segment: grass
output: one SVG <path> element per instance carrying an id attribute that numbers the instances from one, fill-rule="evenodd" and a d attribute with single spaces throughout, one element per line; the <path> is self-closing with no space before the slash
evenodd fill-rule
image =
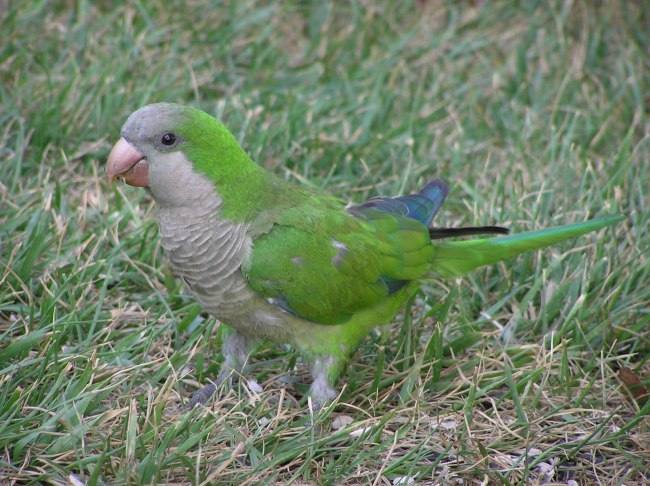
<path id="1" fill-rule="evenodd" d="M 525 2 L 517 9 L 509 2 L 234 2 L 206 6 L 201 2 L 30 1 L 5 3 L 0 10 L 0 193 L 0 476 L 3 482 L 62 484 L 73 479 L 89 484 L 213 483 L 220 484 L 484 484 L 559 483 L 647 484 L 650 453 L 649 403 L 634 379 L 648 386 L 650 347 L 650 137 L 650 48 L 648 11 L 636 2 Z M 342 379 L 343 395 L 309 427 L 308 405 L 299 402 L 309 382 L 306 368 L 292 349 L 268 345 L 257 353 L 243 383 L 222 393 L 211 407 L 186 413 L 178 407 L 219 369 L 219 323 L 203 313 L 165 270 L 151 198 L 135 188 L 109 185 L 103 176 L 105 159 L 128 113 L 146 103 L 166 100 L 198 106 L 224 120 L 257 162 L 297 183 L 318 187 L 352 200 L 413 190 L 437 176 L 452 187 L 438 224 L 504 224 L 518 232 L 619 212 L 629 217 L 619 226 L 476 272 L 461 281 L 437 280 L 427 283 L 396 322 L 366 339 Z"/>

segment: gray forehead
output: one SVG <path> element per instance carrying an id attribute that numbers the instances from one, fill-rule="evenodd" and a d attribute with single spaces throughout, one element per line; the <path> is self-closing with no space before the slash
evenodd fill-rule
<path id="1" fill-rule="evenodd" d="M 179 113 L 180 106 L 172 103 L 158 103 L 149 105 L 139 109 L 131 114 L 123 126 L 121 133 L 123 137 L 129 140 L 145 139 L 164 130 L 171 129 Z"/>

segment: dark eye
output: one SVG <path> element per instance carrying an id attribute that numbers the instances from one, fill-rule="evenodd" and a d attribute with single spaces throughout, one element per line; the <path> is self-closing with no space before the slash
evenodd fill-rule
<path id="1" fill-rule="evenodd" d="M 162 136 L 161 141 L 161 143 L 166 146 L 170 146 L 174 144 L 176 141 L 176 136 L 172 133 L 166 133 Z"/>

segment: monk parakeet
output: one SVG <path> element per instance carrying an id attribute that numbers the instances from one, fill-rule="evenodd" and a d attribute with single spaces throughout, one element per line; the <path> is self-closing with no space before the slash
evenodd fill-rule
<path id="1" fill-rule="evenodd" d="M 435 276 L 460 276 L 478 267 L 510 258 L 524 251 L 536 249 L 610 225 L 621 219 L 616 216 L 510 236 L 440 242 L 439 238 L 482 233 L 508 233 L 501 227 L 446 229 L 429 227 L 448 193 L 445 183 L 434 179 L 415 194 L 396 197 L 376 197 L 360 204 L 347 204 L 329 194 L 291 184 L 253 162 L 222 123 L 198 109 L 161 102 L 140 108 L 129 117 L 107 161 L 107 175 L 148 189 L 156 202 L 160 239 L 175 275 L 181 279 L 201 306 L 227 326 L 224 339 L 222 371 L 217 382 L 243 367 L 253 346 L 262 339 L 291 344 L 311 363 L 313 382 L 309 391 L 318 407 L 338 396 L 334 385 L 348 358 L 371 328 L 391 321 L 424 280 Z M 196 394 L 190 403 L 205 402 L 215 390 L 212 384 Z"/>

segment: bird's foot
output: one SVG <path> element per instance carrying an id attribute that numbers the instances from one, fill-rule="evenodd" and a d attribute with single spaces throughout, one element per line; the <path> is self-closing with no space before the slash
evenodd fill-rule
<path id="1" fill-rule="evenodd" d="M 217 389 L 217 385 L 214 383 L 210 383 L 193 393 L 191 398 L 187 404 L 185 409 L 189 410 L 193 409 L 197 405 L 204 405 L 212 398 L 215 393 Z"/>
<path id="2" fill-rule="evenodd" d="M 309 393 L 312 405 L 311 407 L 314 412 L 318 412 L 332 402 L 338 397 L 339 393 L 325 381 L 325 383 L 321 380 L 316 380 L 311 385 Z"/>
<path id="3" fill-rule="evenodd" d="M 315 358 L 312 367 L 312 375 L 313 381 L 310 387 L 309 394 L 311 398 L 313 411 L 319 411 L 337 398 L 339 394 L 334 387 L 335 377 L 339 374 L 335 371 L 338 367 L 338 362 L 330 356 Z"/>
<path id="4" fill-rule="evenodd" d="M 191 410 L 197 405 L 206 405 L 219 389 L 219 387 L 225 383 L 230 387 L 239 382 L 240 375 L 232 369 L 222 368 L 215 382 L 211 382 L 193 393 L 192 396 L 186 406 L 186 410 Z"/>

